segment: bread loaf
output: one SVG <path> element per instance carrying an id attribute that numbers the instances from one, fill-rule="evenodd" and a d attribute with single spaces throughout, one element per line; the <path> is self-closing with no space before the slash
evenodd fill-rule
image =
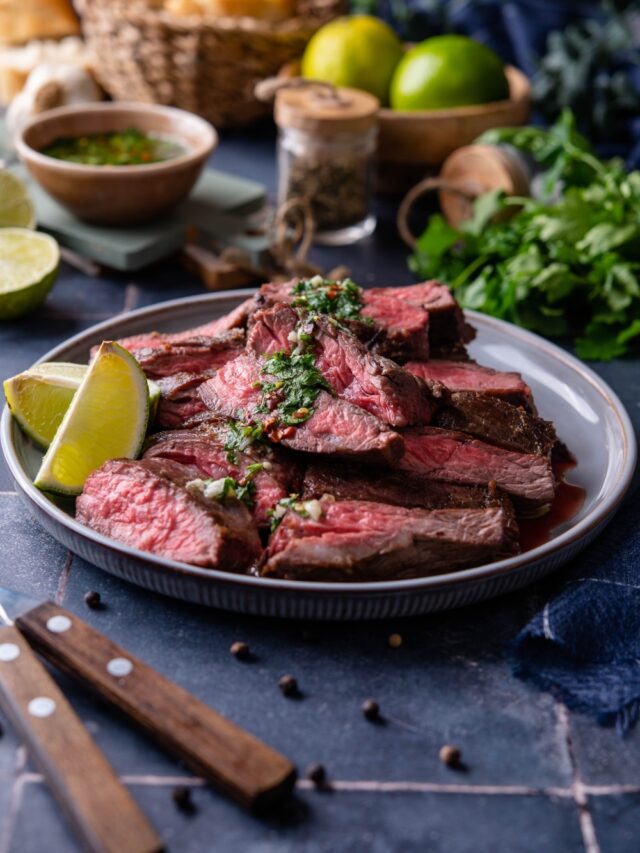
<path id="1" fill-rule="evenodd" d="M 0 0 L 0 45 L 15 45 L 24 44 L 33 39 L 59 38 L 70 35 L 78 35 L 80 31 L 79 21 L 69 0 Z"/>

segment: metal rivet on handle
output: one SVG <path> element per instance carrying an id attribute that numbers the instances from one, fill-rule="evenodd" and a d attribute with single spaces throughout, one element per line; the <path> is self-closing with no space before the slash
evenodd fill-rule
<path id="1" fill-rule="evenodd" d="M 57 615 L 49 618 L 46 624 L 48 630 L 54 633 L 63 633 L 70 629 L 72 625 L 71 619 L 64 615 Z"/>
<path id="2" fill-rule="evenodd" d="M 45 718 L 53 714 L 56 709 L 56 704 L 54 700 L 48 697 L 37 697 L 29 702 L 28 711 L 32 716 L 40 718 Z"/>
<path id="3" fill-rule="evenodd" d="M 133 665 L 131 661 L 125 658 L 114 658 L 107 663 L 107 672 L 113 676 L 122 677 L 129 675 L 133 669 Z"/>
<path id="4" fill-rule="evenodd" d="M 20 650 L 19 646 L 13 643 L 4 643 L 0 645 L 0 661 L 5 662 L 9 662 L 18 658 L 20 654 Z"/>

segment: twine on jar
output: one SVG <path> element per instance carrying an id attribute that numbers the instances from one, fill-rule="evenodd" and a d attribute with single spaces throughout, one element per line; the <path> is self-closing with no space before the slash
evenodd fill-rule
<path id="1" fill-rule="evenodd" d="M 462 196 L 467 200 L 472 201 L 483 193 L 483 188 L 477 183 L 472 181 L 456 183 L 437 177 L 430 177 L 422 180 L 407 192 L 399 207 L 396 220 L 398 232 L 403 241 L 410 249 L 414 250 L 418 239 L 413 233 L 409 225 L 410 215 L 414 205 L 418 199 L 427 194 L 436 190 L 443 190 Z"/>

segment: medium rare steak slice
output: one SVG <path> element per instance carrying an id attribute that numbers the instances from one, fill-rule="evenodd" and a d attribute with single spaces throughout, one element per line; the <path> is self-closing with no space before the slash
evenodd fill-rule
<path id="1" fill-rule="evenodd" d="M 405 364 L 404 368 L 410 372 L 428 382 L 439 382 L 452 392 L 461 391 L 480 392 L 501 398 L 508 402 L 523 406 L 535 413 L 531 390 L 519 373 L 497 371 L 470 361 L 452 361 L 431 359 L 427 361 L 412 361 Z"/>
<path id="2" fill-rule="evenodd" d="M 317 396 L 312 416 L 307 420 L 276 435 L 270 432 L 270 437 L 279 439 L 283 445 L 292 449 L 313 453 L 329 453 L 348 458 L 353 457 L 373 462 L 390 463 L 398 459 L 402 452 L 402 437 L 390 430 L 378 419 L 356 406 L 332 396 L 328 392 L 322 391 Z M 253 355 L 248 354 L 231 361 L 200 387 L 199 394 L 209 410 L 220 418 L 265 421 L 267 416 L 257 412 L 260 401 L 259 383 L 264 379 L 258 359 Z"/>
<path id="3" fill-rule="evenodd" d="M 192 470 L 161 460 L 157 463 L 116 459 L 108 462 L 90 475 L 76 503 L 76 518 L 98 532 L 131 546 L 164 557 L 203 567 L 232 571 L 246 571 L 259 557 L 261 550 L 258 533 L 245 506 L 236 500 L 222 503 L 196 496 L 182 486 L 191 476 Z"/>
<path id="4" fill-rule="evenodd" d="M 517 553 L 518 549 L 517 526 L 502 507 L 475 509 L 411 509 L 364 501 L 323 501 L 318 502 L 322 512 L 317 519 L 308 515 L 304 517 L 293 509 L 288 510 L 270 541 L 266 561 L 261 569 L 262 576 L 311 581 L 318 580 L 346 582 L 387 580 L 431 575 L 484 563 Z"/>
<path id="5" fill-rule="evenodd" d="M 363 292 L 364 309 L 363 313 L 366 317 L 370 311 L 372 316 L 384 314 L 390 298 L 427 311 L 429 318 L 428 332 L 431 348 L 461 341 L 465 342 L 473 338 L 473 333 L 466 327 L 461 309 L 447 286 L 436 281 L 428 281 L 413 285 L 400 287 L 373 288 Z"/>
<path id="6" fill-rule="evenodd" d="M 339 397 L 361 407 L 391 426 L 397 427 L 429 423 L 434 403 L 434 395 L 425 384 L 390 360 L 373 354 L 351 333 L 329 318 L 320 316 L 307 326 L 313 338 L 316 366 L 327 382 Z M 300 321 L 295 310 L 284 304 L 278 304 L 271 308 L 259 311 L 253 316 L 248 335 L 247 348 L 257 354 L 272 354 L 279 351 L 291 352 L 296 345 L 295 330 Z"/>
<path id="7" fill-rule="evenodd" d="M 520 512 L 529 514 L 550 503 L 554 498 L 556 484 L 549 457 L 521 453 L 501 448 L 473 438 L 464 433 L 428 427 L 403 431 L 406 451 L 399 464 L 401 468 L 423 476 L 447 482 L 473 484 L 486 484 L 493 481 L 509 495 Z"/>
<path id="8" fill-rule="evenodd" d="M 479 508 L 493 506 L 505 506 L 508 511 L 512 511 L 509 499 L 493 482 L 486 486 L 457 484 L 434 480 L 404 471 L 393 472 L 358 465 L 334 464 L 328 461 L 313 461 L 306 467 L 302 488 L 303 498 L 320 498 L 328 494 L 339 500 L 351 500 L 372 501 L 407 507 L 418 507 L 426 509 L 445 508 Z"/>
<path id="9" fill-rule="evenodd" d="M 236 308 L 224 316 L 208 322 L 200 326 L 174 333 L 162 333 L 154 331 L 121 339 L 117 342 L 130 352 L 135 354 L 138 349 L 152 349 L 165 344 L 174 344 L 202 337 L 216 337 L 230 330 L 245 328 L 248 317 L 255 306 L 255 297 L 251 297 L 243 302 Z"/>
<path id="10" fill-rule="evenodd" d="M 213 375 L 213 371 L 204 371 L 200 373 L 178 373 L 171 376 L 158 379 L 157 383 L 160 388 L 161 394 L 155 418 L 155 425 L 160 428 L 171 429 L 180 428 L 189 419 L 206 410 L 205 406 L 198 394 L 198 389 L 201 384 Z"/>
<path id="11" fill-rule="evenodd" d="M 512 405 L 500 399 L 483 393 L 467 392 L 454 392 L 433 419 L 433 426 L 469 433 L 477 438 L 514 450 L 537 455 L 549 455 L 557 444 L 557 438 L 553 424 L 534 415 L 522 407 Z"/>
<path id="12" fill-rule="evenodd" d="M 235 450 L 231 455 L 225 448 L 228 439 L 229 425 L 222 423 L 215 425 L 210 423 L 193 430 L 177 430 L 159 433 L 153 436 L 144 454 L 144 459 L 165 459 L 189 466 L 197 472 L 195 476 L 205 479 L 220 479 L 228 476 L 240 483 L 251 481 L 254 486 L 252 515 L 259 526 L 269 526 L 269 512 L 278 502 L 292 492 L 298 491 L 298 470 L 296 462 L 284 457 L 278 448 L 272 448 L 262 445 L 253 452 L 249 449 L 243 451 Z M 264 466 L 256 472 L 256 465 Z"/>
<path id="13" fill-rule="evenodd" d="M 175 343 L 161 343 L 157 346 L 140 348 L 133 354 L 149 379 L 157 379 L 180 373 L 199 373 L 210 370 L 216 370 L 232 359 L 234 359 L 244 347 L 245 337 L 243 330 L 235 329 L 213 337 L 203 336 L 186 339 Z"/>

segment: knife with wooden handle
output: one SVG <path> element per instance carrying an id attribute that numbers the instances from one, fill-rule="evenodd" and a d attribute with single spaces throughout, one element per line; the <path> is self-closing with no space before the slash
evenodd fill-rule
<path id="1" fill-rule="evenodd" d="M 21 632 L 15 627 L 0 628 L 0 706 L 29 749 L 31 757 L 46 779 L 53 793 L 85 848 L 93 853 L 153 853 L 162 849 L 162 842 L 144 816 L 49 674 L 33 653 Z"/>
<path id="2" fill-rule="evenodd" d="M 31 645 L 55 666 L 79 679 L 137 723 L 166 749 L 180 759 L 196 773 L 202 776 L 247 808 L 259 810 L 292 791 L 297 773 L 290 761 L 249 733 L 216 712 L 94 629 L 75 615 L 50 602 L 25 607 L 23 599 L 14 622 Z M 17 596 L 0 588 L 0 617 L 8 596 Z"/>

